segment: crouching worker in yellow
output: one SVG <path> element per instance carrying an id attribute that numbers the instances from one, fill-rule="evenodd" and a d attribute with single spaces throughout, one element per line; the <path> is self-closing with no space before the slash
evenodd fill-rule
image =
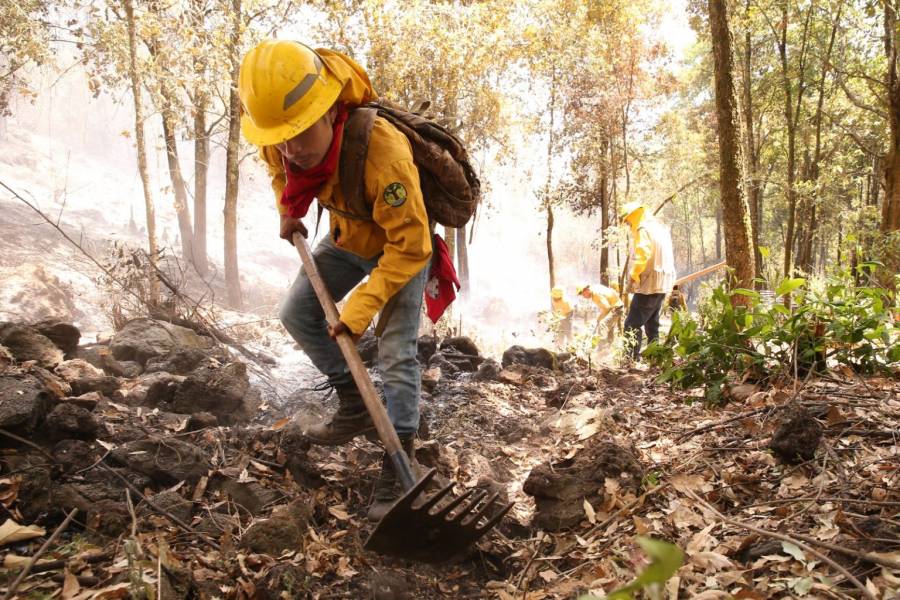
<path id="1" fill-rule="evenodd" d="M 578 295 L 594 302 L 598 309 L 597 321 L 600 322 L 614 309 L 623 305 L 622 301 L 618 292 L 614 289 L 601 284 L 584 284 L 577 288 Z"/>
<path id="2" fill-rule="evenodd" d="M 574 310 L 570 303 L 565 299 L 563 289 L 559 287 L 555 287 L 551 289 L 551 294 L 552 313 L 555 321 L 558 326 L 554 342 L 557 348 L 563 348 L 571 341 L 572 335 L 572 326 Z"/>
<path id="3" fill-rule="evenodd" d="M 311 426 L 306 434 L 313 443 L 337 446 L 375 429 L 334 337 L 341 333 L 360 336 L 389 299 L 394 299 L 390 318 L 379 340 L 378 353 L 388 414 L 408 456 L 413 459 L 414 439 L 419 423 L 420 372 L 416 347 L 423 293 L 433 246 L 417 170 L 407 137 L 380 117 L 375 120 L 360 181 L 371 216 L 358 214 L 346 199 L 340 179 L 340 162 L 344 125 L 350 110 L 377 97 L 367 75 L 353 60 L 335 51 L 312 49 L 298 42 L 267 40 L 246 54 L 240 68 L 239 93 L 243 112 L 241 129 L 249 141 L 259 147 L 270 174 L 280 217 L 280 237 L 290 242 L 293 232 L 308 236 L 302 220 L 314 198 L 329 212 L 329 231 L 312 253 L 328 289 L 337 302 L 349 294 L 337 325 L 330 328 L 307 275 L 301 270 L 282 305 L 280 317 L 285 327 L 336 392 L 340 405 L 329 421 Z M 378 521 L 401 492 L 389 458 L 385 456 L 368 517 Z"/>

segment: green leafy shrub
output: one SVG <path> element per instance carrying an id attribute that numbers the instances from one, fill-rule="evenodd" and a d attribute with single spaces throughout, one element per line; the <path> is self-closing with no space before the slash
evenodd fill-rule
<path id="1" fill-rule="evenodd" d="M 857 286 L 847 272 L 813 287 L 803 278 L 787 278 L 776 287 L 774 303 L 764 302 L 758 292 L 745 289 L 728 290 L 722 285 L 713 289 L 711 295 L 699 308 L 697 316 L 683 312 L 675 313 L 667 339 L 649 346 L 644 355 L 652 364 L 662 369 L 660 379 L 680 388 L 704 387 L 707 403 L 720 403 L 725 382 L 735 376 L 761 382 L 778 378 L 803 377 L 810 371 L 837 364 L 845 365 L 862 374 L 889 371 L 900 363 L 900 331 L 895 320 L 896 306 L 889 291 L 879 287 Z M 747 296 L 747 305 L 731 303 L 734 295 Z M 877 265 L 868 263 L 860 268 L 871 270 Z"/>

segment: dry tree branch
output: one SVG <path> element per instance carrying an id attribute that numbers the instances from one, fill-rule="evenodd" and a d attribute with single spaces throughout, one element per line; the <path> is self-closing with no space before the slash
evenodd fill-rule
<path id="1" fill-rule="evenodd" d="M 48 549 L 55 541 L 58 537 L 67 527 L 78 512 L 78 508 L 73 508 L 68 514 L 64 520 L 47 540 L 31 558 L 17 577 L 9 587 L 3 600 L 10 600 L 21 583 L 29 574 L 32 568 L 37 561 Z"/>
<path id="2" fill-rule="evenodd" d="M 790 543 L 808 552 L 833 567 L 862 592 L 863 596 L 871 600 L 877 600 L 873 594 L 851 573 L 845 568 L 829 557 L 796 538 L 783 534 L 762 529 L 749 524 L 726 517 L 714 507 L 704 500 L 691 490 L 685 489 L 685 493 L 710 511 L 719 518 L 721 522 L 742 528 L 753 532 L 759 535 Z M 808 542 L 813 543 L 812 538 L 806 538 Z M 816 544 L 822 544 L 818 540 L 814 540 Z"/>

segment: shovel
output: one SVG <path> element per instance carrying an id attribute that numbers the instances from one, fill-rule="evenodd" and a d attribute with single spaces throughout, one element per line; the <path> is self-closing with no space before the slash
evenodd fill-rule
<path id="1" fill-rule="evenodd" d="M 454 483 L 450 483 L 429 497 L 424 491 L 436 475 L 436 469 L 431 469 L 417 483 L 409 460 L 391 423 L 353 341 L 347 334 L 340 334 L 336 339 L 380 438 L 403 487 L 404 493 L 377 525 L 365 544 L 366 549 L 379 553 L 417 561 L 433 563 L 445 561 L 460 554 L 495 525 L 512 507 L 511 503 L 503 505 L 497 501 L 500 494 L 493 494 L 489 499 L 486 492 L 470 490 L 456 497 L 451 494 Z M 291 239 L 300 256 L 306 273 L 323 308 L 327 322 L 333 326 L 339 322 L 339 314 L 314 261 L 306 239 L 295 232 Z"/>

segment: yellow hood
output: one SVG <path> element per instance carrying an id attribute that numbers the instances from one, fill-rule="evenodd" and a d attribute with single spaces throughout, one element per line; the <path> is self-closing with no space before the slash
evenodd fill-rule
<path id="1" fill-rule="evenodd" d="M 359 64 L 349 57 L 337 51 L 319 48 L 315 50 L 331 72 L 342 84 L 342 89 L 336 101 L 345 103 L 350 107 L 358 106 L 373 101 L 378 97 L 366 73 Z"/>

